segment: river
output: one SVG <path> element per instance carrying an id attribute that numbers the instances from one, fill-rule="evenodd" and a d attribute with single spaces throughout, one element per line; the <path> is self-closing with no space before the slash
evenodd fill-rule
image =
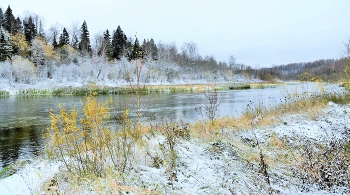
<path id="1" fill-rule="evenodd" d="M 45 142 L 43 138 L 43 134 L 49 124 L 49 111 L 51 107 L 57 112 L 59 103 L 63 104 L 69 109 L 75 106 L 81 115 L 81 101 L 84 101 L 84 97 L 65 96 L 61 97 L 21 97 L 12 96 L 5 98 L 0 98 L 0 168 L 12 163 L 18 159 L 22 159 L 29 158 L 40 153 Z M 286 95 L 298 91 L 299 93 L 314 92 L 318 90 L 316 84 L 297 84 L 293 84 L 283 85 L 272 88 L 258 89 L 218 91 L 219 107 L 219 112 L 220 116 L 233 116 L 237 117 L 247 110 L 247 105 L 271 107 L 283 103 Z M 145 118 L 151 118 L 157 121 L 164 120 L 168 120 L 175 121 L 181 119 L 186 122 L 193 122 L 197 120 L 201 120 L 202 116 L 195 111 L 195 108 L 205 104 L 206 100 L 203 92 L 192 93 L 159 93 L 149 94 L 142 96 L 142 107 L 145 109 L 143 113 Z M 96 97 L 101 102 L 105 101 L 111 98 L 113 101 L 113 108 L 111 112 L 111 117 L 116 116 L 121 113 L 127 108 L 132 108 L 135 98 L 130 95 L 105 95 Z M 339 90 L 337 85 L 333 85 L 328 89 L 333 90 Z"/>

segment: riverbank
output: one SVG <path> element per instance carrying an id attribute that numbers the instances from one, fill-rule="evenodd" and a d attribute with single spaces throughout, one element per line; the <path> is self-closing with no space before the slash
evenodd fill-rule
<path id="1" fill-rule="evenodd" d="M 82 178 L 76 175 L 69 173 L 63 164 L 43 158 L 14 165 L 19 168 L 15 174 L 4 179 L 0 180 L 0 194 L 31 194 L 41 192 L 49 194 L 56 190 L 60 193 L 67 194 L 106 194 L 120 192 L 151 194 L 295 194 L 342 194 L 350 192 L 350 188 L 348 182 L 350 178 L 349 165 L 349 136 L 350 104 L 323 103 L 319 102 L 312 104 L 289 105 L 292 107 L 281 107 L 283 114 L 260 112 L 251 113 L 246 119 L 236 119 L 245 125 L 238 128 L 237 123 L 220 125 L 225 119 L 218 120 L 214 126 L 209 123 L 199 126 L 193 123 L 189 127 L 189 137 L 181 136 L 175 139 L 176 169 L 172 169 L 168 151 L 161 148 L 167 147 L 167 136 L 160 131 L 151 132 L 144 134 L 142 145 L 136 146 L 139 150 L 134 155 L 132 168 L 123 176 L 109 166 L 106 167 L 106 175 L 102 177 L 95 177 L 87 176 Z M 343 103 L 335 98 L 335 102 Z"/>
<path id="2" fill-rule="evenodd" d="M 2 85 L 0 89 L 0 97 L 17 96 L 31 96 L 29 97 L 40 96 L 83 96 L 91 94 L 127 94 L 140 92 L 141 93 L 165 93 L 188 92 L 197 92 L 211 90 L 235 90 L 257 88 L 267 88 L 276 87 L 284 84 L 283 82 L 273 83 L 259 82 L 248 82 L 244 83 L 238 82 L 212 83 L 201 83 L 201 84 L 193 82 L 188 84 L 184 83 L 180 84 L 142 84 L 138 85 L 134 84 L 106 85 L 98 85 L 94 83 L 91 83 L 87 85 L 83 85 L 79 83 L 71 83 L 71 85 L 63 85 L 59 86 L 52 84 L 48 83 L 44 84 L 29 85 L 21 84 L 11 86 L 7 84 L 8 85 Z"/>

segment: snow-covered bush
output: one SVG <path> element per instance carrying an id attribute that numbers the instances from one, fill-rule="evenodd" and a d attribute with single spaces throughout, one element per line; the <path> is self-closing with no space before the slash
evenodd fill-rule
<path id="1" fill-rule="evenodd" d="M 84 67 L 76 65 L 72 63 L 68 64 L 58 65 L 54 67 L 54 71 L 52 75 L 52 78 L 58 81 L 60 81 L 62 82 L 66 80 L 67 81 L 76 81 L 80 79 L 83 77 L 84 71 Z"/>
<path id="2" fill-rule="evenodd" d="M 0 62 L 0 83 L 2 83 L 12 81 L 12 71 L 13 73 L 12 67 L 10 61 L 6 61 L 4 62 Z"/>
<path id="3" fill-rule="evenodd" d="M 38 78 L 38 73 L 36 68 L 34 64 L 26 58 L 22 58 L 21 56 L 15 56 L 13 59 L 12 63 L 14 76 L 16 82 L 30 84 L 35 83 Z"/>
<path id="4" fill-rule="evenodd" d="M 297 169 L 295 171 L 296 176 L 302 181 L 302 186 L 306 191 L 309 187 L 309 185 L 317 184 L 318 188 L 325 190 L 330 190 L 335 187 L 343 187 L 350 188 L 350 143 L 348 137 L 344 137 L 341 139 L 333 138 L 331 142 L 324 145 L 321 144 L 305 142 L 300 148 L 302 154 L 302 158 L 297 165 Z"/>

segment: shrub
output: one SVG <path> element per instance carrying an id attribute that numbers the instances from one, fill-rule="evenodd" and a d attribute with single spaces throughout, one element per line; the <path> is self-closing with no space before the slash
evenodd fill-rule
<path id="1" fill-rule="evenodd" d="M 330 190 L 335 187 L 340 187 L 340 186 L 348 188 L 350 187 L 350 153 L 348 148 L 350 141 L 346 138 L 341 139 L 334 139 L 329 143 L 324 145 L 322 144 L 313 144 L 307 143 L 303 144 L 300 148 L 302 154 L 302 158 L 296 167 L 295 174 L 302 182 L 302 187 L 307 190 L 310 184 L 315 184 L 321 189 L 326 190 Z"/>
<path id="2" fill-rule="evenodd" d="M 51 124 L 47 131 L 48 144 L 47 145 L 47 153 L 51 156 L 62 162 L 69 172 L 82 176 L 93 175 L 99 177 L 106 175 L 106 168 L 112 164 L 115 169 L 122 175 L 125 171 L 128 164 L 130 164 L 130 159 L 133 155 L 131 153 L 134 145 L 133 136 L 133 131 L 131 121 L 128 117 L 128 110 L 122 115 L 122 126 L 120 130 L 114 129 L 108 124 L 111 100 L 100 104 L 95 97 L 87 97 L 86 102 L 83 106 L 84 117 L 78 119 L 78 111 L 74 107 L 69 113 L 63 105 L 59 105 L 60 110 L 58 114 L 54 114 L 52 109 L 50 113 Z"/>
<path id="3" fill-rule="evenodd" d="M 15 56 L 17 57 L 14 57 L 12 63 L 15 80 L 18 82 L 22 82 L 28 84 L 30 84 L 34 82 L 38 77 L 38 73 L 36 68 L 34 64 L 27 59 L 19 56 Z"/>

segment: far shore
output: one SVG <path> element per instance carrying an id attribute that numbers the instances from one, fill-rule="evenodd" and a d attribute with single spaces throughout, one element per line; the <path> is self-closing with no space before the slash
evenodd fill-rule
<path id="1" fill-rule="evenodd" d="M 210 90 L 236 90 L 256 88 L 262 88 L 275 87 L 286 83 L 281 81 L 277 82 L 251 81 L 253 82 L 226 82 L 208 83 L 204 82 L 178 83 L 143 83 L 139 84 L 135 83 L 120 83 L 116 84 L 108 83 L 94 83 L 84 84 L 75 82 L 56 85 L 50 82 L 38 83 L 33 85 L 29 84 L 16 84 L 12 85 L 8 84 L 3 84 L 0 88 L 0 97 L 13 96 L 45 96 L 50 95 L 54 96 L 73 95 L 88 95 L 89 93 L 102 94 L 126 94 L 134 92 L 151 93 L 174 92 L 196 92 Z"/>

